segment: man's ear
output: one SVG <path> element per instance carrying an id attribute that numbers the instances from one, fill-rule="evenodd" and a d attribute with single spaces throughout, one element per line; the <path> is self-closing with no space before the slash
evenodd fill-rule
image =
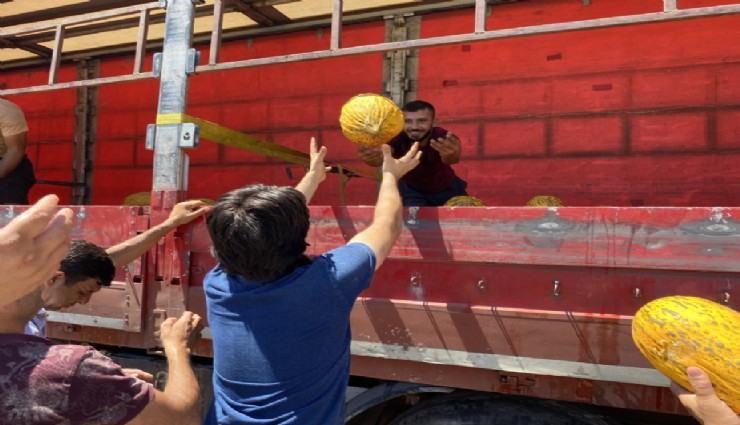
<path id="1" fill-rule="evenodd" d="M 45 287 L 51 287 L 64 284 L 65 275 L 62 271 L 57 271 L 54 275 L 45 282 Z"/>

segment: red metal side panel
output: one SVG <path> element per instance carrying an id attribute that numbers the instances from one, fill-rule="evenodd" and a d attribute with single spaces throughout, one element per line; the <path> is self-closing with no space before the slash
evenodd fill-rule
<path id="1" fill-rule="evenodd" d="M 630 317 L 646 301 L 672 294 L 697 295 L 736 307 L 740 294 L 740 227 L 735 218 L 740 212 L 739 208 L 426 208 L 405 210 L 405 228 L 390 256 L 352 311 L 354 373 L 384 379 L 416 382 L 662 411 L 677 411 L 665 389 L 669 381 L 649 367 L 630 340 Z M 153 333 L 163 318 L 176 315 L 187 308 L 206 316 L 201 280 L 215 262 L 208 252 L 210 245 L 204 224 L 200 221 L 193 227 L 183 227 L 162 240 L 146 257 L 119 274 L 112 288 L 104 288 L 89 305 L 75 307 L 52 319 L 51 337 L 112 346 L 153 349 L 158 345 Z M 77 207 L 74 238 L 86 238 L 108 248 L 149 226 L 148 209 L 124 207 Z M 371 223 L 372 207 L 311 207 L 312 225 L 308 239 L 314 255 L 344 244 Z M 208 330 L 194 351 L 195 355 L 212 356 Z M 0 216 L 6 221 L 16 215 L 23 207 L 5 207 Z M 161 220 L 163 212 L 154 210 L 153 221 Z M 654 393 L 649 399 L 635 396 L 647 391 Z"/>

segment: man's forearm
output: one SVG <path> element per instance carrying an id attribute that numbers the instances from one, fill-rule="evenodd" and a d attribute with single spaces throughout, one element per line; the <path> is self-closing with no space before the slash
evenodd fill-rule
<path id="1" fill-rule="evenodd" d="M 198 382 L 190 362 L 190 356 L 187 348 L 183 346 L 181 347 L 165 347 L 165 353 L 168 364 L 168 375 L 167 382 L 164 392 L 167 402 L 175 412 L 181 413 L 182 425 L 189 424 L 200 424 L 202 416 L 201 406 L 199 402 L 200 390 Z"/>
<path id="2" fill-rule="evenodd" d="M 116 268 L 124 266 L 132 262 L 143 255 L 164 236 L 170 231 L 176 227 L 169 219 L 132 238 L 127 240 L 122 243 L 106 249 Z"/>
<path id="3" fill-rule="evenodd" d="M 306 199 L 306 204 L 309 204 L 315 193 L 321 181 L 319 176 L 315 171 L 309 170 L 304 176 L 300 182 L 295 187 L 295 189 L 303 194 Z"/>
<path id="4" fill-rule="evenodd" d="M 379 223 L 387 228 L 391 232 L 395 239 L 401 231 L 402 219 L 402 203 L 398 188 L 398 184 L 396 178 L 390 173 L 384 172 L 374 213 L 374 224 Z"/>

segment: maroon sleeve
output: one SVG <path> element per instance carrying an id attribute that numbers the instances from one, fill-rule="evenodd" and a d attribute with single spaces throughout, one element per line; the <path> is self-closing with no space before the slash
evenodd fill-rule
<path id="1" fill-rule="evenodd" d="M 154 390 L 151 385 L 139 379 L 126 375 L 119 366 L 110 359 L 95 350 L 91 349 L 81 360 L 75 374 L 70 383 L 68 419 L 71 423 L 84 424 L 117 425 L 127 423 L 139 414 L 153 398 Z"/>

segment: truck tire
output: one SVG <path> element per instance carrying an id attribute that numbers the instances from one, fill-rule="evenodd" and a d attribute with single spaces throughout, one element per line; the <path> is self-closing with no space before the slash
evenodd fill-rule
<path id="1" fill-rule="evenodd" d="M 457 393 L 452 395 L 431 398 L 408 410 L 392 421 L 389 425 L 563 425 L 614 425 L 615 423 L 602 416 L 575 405 L 548 400 L 492 394 L 468 393 Z"/>

